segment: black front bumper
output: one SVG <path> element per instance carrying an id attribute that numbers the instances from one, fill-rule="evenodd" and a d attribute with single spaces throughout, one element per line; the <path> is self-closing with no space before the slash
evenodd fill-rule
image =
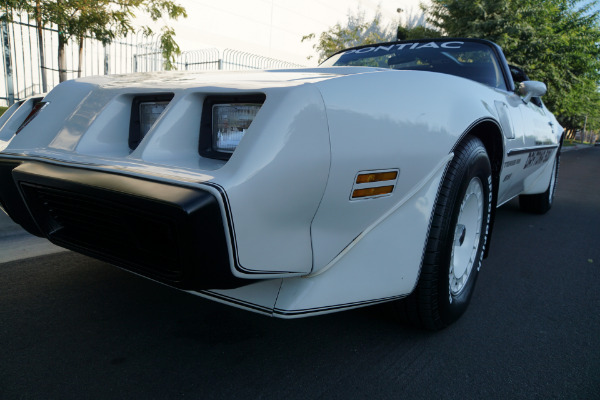
<path id="1" fill-rule="evenodd" d="M 31 233 L 45 237 L 55 244 L 111 263 L 136 273 L 181 289 L 191 290 L 235 288 L 252 282 L 232 276 L 222 215 L 217 199 L 208 191 L 100 171 L 60 166 L 41 162 L 27 161 L 0 160 L 0 203 L 13 219 Z"/>

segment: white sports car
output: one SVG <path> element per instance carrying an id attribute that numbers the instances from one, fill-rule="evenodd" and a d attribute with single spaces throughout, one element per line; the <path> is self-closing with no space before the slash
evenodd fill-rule
<path id="1" fill-rule="evenodd" d="M 523 209 L 544 214 L 552 205 L 563 130 L 539 98 L 547 91 L 544 83 L 529 81 L 521 70 L 508 65 L 500 48 L 489 41 L 468 39 L 430 39 L 365 46 L 338 52 L 318 68 L 246 72 L 156 73 L 86 78 L 63 82 L 48 94 L 12 106 L 0 120 L 0 206 L 23 228 L 56 244 L 105 261 L 148 278 L 211 299 L 261 313 L 286 318 L 320 314 L 394 300 L 409 319 L 428 329 L 442 329 L 460 316 L 468 305 L 480 268 L 489 248 L 496 207 L 518 196 Z"/>

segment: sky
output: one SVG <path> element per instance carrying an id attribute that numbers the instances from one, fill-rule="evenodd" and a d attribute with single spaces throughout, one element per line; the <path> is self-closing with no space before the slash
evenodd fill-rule
<path id="1" fill-rule="evenodd" d="M 301 43 L 302 37 L 311 33 L 319 34 L 337 23 L 344 25 L 348 18 L 348 14 L 359 9 L 363 11 L 367 18 L 372 18 L 379 6 L 383 17 L 382 26 L 395 27 L 401 15 L 397 11 L 398 7 L 403 10 L 403 15 L 420 15 L 419 4 L 422 0 L 237 0 L 175 0 L 187 9 L 188 18 L 175 21 L 165 20 L 161 23 L 174 27 L 176 34 L 176 40 L 183 52 L 207 48 L 232 49 L 309 66 L 316 65 L 316 53 L 311 46 L 317 41 Z M 156 30 L 160 30 L 160 24 L 154 26 Z M 306 60 L 310 55 L 315 56 L 310 60 Z M 149 23 L 141 18 L 141 23 Z"/>

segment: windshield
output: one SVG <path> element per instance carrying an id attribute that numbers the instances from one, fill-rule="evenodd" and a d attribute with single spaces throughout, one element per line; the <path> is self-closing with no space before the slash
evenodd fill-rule
<path id="1" fill-rule="evenodd" d="M 500 88 L 506 90 L 506 85 L 496 58 L 492 48 L 484 43 L 464 41 L 440 41 L 405 42 L 401 43 L 376 45 L 348 50 L 334 55 L 321 64 L 321 66 L 362 66 L 402 70 L 412 70 L 436 72 L 454 75 L 473 80 L 495 88 Z"/>

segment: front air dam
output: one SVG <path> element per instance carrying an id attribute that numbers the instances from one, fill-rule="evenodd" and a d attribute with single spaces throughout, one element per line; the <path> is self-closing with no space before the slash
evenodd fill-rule
<path id="1" fill-rule="evenodd" d="M 210 192 L 195 188 L 185 187 L 102 171 L 62 166 L 29 160 L 12 169 L 12 175 L 30 214 L 42 234 L 55 244 L 110 263 L 144 276 L 184 290 L 221 289 L 238 287 L 255 281 L 236 278 L 231 272 L 228 250 L 221 211 L 217 200 Z"/>

